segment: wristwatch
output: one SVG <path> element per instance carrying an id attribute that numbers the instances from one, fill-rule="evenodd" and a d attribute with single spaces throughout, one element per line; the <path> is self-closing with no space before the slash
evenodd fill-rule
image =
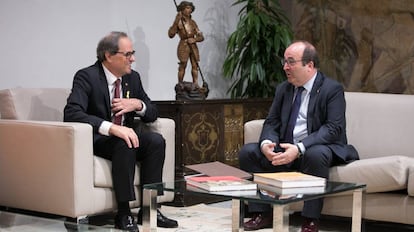
<path id="1" fill-rule="evenodd" d="M 298 151 L 297 159 L 298 158 L 299 158 L 303 156 L 303 154 L 299 145 L 297 144 L 296 144 Z"/>

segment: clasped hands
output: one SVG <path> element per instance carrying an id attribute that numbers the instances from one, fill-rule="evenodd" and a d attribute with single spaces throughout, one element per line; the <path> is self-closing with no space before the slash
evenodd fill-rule
<path id="1" fill-rule="evenodd" d="M 112 101 L 111 110 L 114 114 L 115 112 L 115 116 L 119 116 L 129 112 L 142 110 L 142 101 L 138 99 L 132 98 L 114 98 Z"/>
<path id="2" fill-rule="evenodd" d="M 275 149 L 277 145 L 276 143 L 265 143 L 261 148 L 262 153 L 266 156 L 266 157 L 274 166 L 287 164 L 295 160 L 298 156 L 298 149 L 296 145 L 287 143 L 281 143 L 278 145 L 286 151 L 282 152 L 274 152 Z"/>
<path id="3" fill-rule="evenodd" d="M 129 112 L 142 110 L 142 101 L 138 99 L 120 98 L 114 98 L 112 102 L 111 109 L 115 114 L 115 116 L 119 116 Z M 137 135 L 133 129 L 131 128 L 119 125 L 114 124 L 110 127 L 109 134 L 116 136 L 124 140 L 127 144 L 129 148 L 135 148 L 139 147 L 139 140 Z"/>

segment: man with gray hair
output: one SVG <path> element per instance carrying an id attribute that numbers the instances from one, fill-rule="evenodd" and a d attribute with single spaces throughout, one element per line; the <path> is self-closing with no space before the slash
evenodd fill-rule
<path id="1" fill-rule="evenodd" d="M 142 131 L 134 126 L 134 117 L 139 117 L 143 123 L 156 121 L 158 115 L 158 111 L 145 92 L 142 85 L 139 73 L 131 69 L 131 65 L 135 60 L 132 42 L 124 32 L 111 32 L 100 41 L 97 47 L 97 56 L 98 60 L 95 64 L 80 70 L 75 74 L 71 93 L 67 100 L 67 104 L 64 109 L 64 121 L 88 123 L 93 127 L 93 140 L 94 154 L 112 161 L 112 174 L 114 190 L 118 208 L 117 214 L 115 218 L 115 228 L 131 231 L 138 231 L 138 227 L 130 210 L 129 201 L 135 200 L 134 179 L 135 166 L 138 161 L 141 167 L 141 184 L 162 182 L 162 175 L 165 156 L 165 139 L 159 134 L 154 132 Z M 174 220 L 167 218 L 157 210 L 157 225 L 161 227 L 173 228 L 178 227 L 178 223 Z M 138 214 L 138 222 L 142 221 L 142 210 Z"/>

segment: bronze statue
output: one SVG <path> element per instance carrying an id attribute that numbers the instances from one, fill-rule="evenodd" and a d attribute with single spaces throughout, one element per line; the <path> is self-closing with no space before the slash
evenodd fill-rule
<path id="1" fill-rule="evenodd" d="M 198 77 L 199 67 L 198 63 L 200 59 L 199 51 L 196 43 L 204 40 L 204 36 L 193 19 L 191 15 L 194 11 L 195 7 L 192 2 L 182 1 L 177 7 L 178 12 L 172 25 L 168 31 L 169 38 L 173 38 L 177 34 L 179 35 L 180 39 L 177 50 L 177 55 L 179 60 L 178 75 L 178 83 L 176 86 L 177 98 L 181 98 L 177 95 L 187 94 L 185 95 L 191 94 L 194 97 L 188 96 L 185 98 L 198 98 L 205 99 L 206 95 L 206 89 L 207 87 L 203 77 L 203 87 L 200 87 L 198 83 Z M 190 58 L 191 66 L 192 83 L 185 82 L 184 77 L 187 64 Z"/>

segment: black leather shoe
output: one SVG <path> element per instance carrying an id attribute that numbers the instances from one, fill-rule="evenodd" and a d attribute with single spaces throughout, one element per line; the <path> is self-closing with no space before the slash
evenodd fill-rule
<path id="1" fill-rule="evenodd" d="M 273 219 L 271 214 L 268 214 L 258 213 L 248 221 L 244 223 L 244 230 L 246 231 L 250 231 L 257 230 L 265 228 L 271 228 L 272 226 Z"/>
<path id="2" fill-rule="evenodd" d="M 178 223 L 176 220 L 170 219 L 165 216 L 157 209 L 157 227 L 168 228 L 176 228 L 178 227 Z M 142 224 L 142 212 L 143 211 L 139 210 L 138 215 L 138 224 Z"/>
<path id="3" fill-rule="evenodd" d="M 137 225 L 134 220 L 134 217 L 130 215 L 125 215 L 119 216 L 121 215 L 116 215 L 115 220 L 115 228 L 118 229 L 135 232 L 138 232 L 139 230 Z"/>

